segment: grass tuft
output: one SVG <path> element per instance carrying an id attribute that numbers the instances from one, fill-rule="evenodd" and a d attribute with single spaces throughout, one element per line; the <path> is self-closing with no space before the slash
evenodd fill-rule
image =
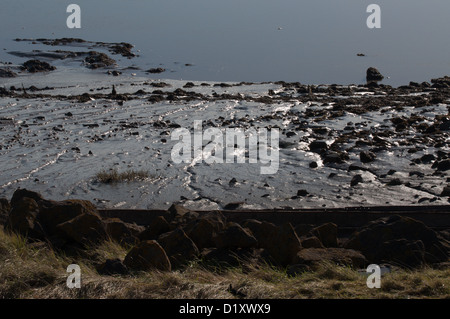
<path id="1" fill-rule="evenodd" d="M 101 183 L 108 184 L 113 184 L 123 182 L 142 181 L 152 177 L 147 170 L 136 170 L 130 169 L 120 173 L 117 169 L 111 169 L 109 170 L 103 170 L 97 173 L 96 176 L 97 180 Z"/>

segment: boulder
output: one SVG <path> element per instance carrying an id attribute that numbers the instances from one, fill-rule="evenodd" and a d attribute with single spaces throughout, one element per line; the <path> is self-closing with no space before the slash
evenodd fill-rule
<path id="1" fill-rule="evenodd" d="M 325 248 L 321 241 L 315 236 L 310 236 L 312 237 L 302 238 L 301 241 L 302 248 Z"/>
<path id="2" fill-rule="evenodd" d="M 59 201 L 41 200 L 38 202 L 39 206 L 39 219 L 41 223 L 49 235 L 53 235 L 56 231 L 57 226 L 68 221 L 73 219 L 78 216 L 85 214 L 90 215 L 95 215 L 97 219 L 100 219 L 97 210 L 93 204 L 86 200 L 82 200 L 72 199 L 70 200 Z"/>
<path id="3" fill-rule="evenodd" d="M 123 263 L 120 259 L 109 259 L 95 268 L 100 275 L 124 275 L 128 274 L 128 269 Z"/>
<path id="4" fill-rule="evenodd" d="M 74 243 L 86 246 L 91 244 L 95 244 L 107 239 L 108 235 L 107 236 L 105 225 L 99 216 L 95 214 L 83 213 L 70 220 L 60 224 L 56 225 L 56 234 L 60 237 L 65 239 L 70 243 Z"/>
<path id="5" fill-rule="evenodd" d="M 303 265 L 313 268 L 319 264 L 325 262 L 331 262 L 336 264 L 341 265 L 349 266 L 355 268 L 363 268 L 367 265 L 367 261 L 365 257 L 359 252 L 350 249 L 336 248 L 305 248 L 300 251 L 296 256 L 293 261 L 293 265 Z"/>
<path id="6" fill-rule="evenodd" d="M 155 240 L 162 234 L 170 231 L 171 229 L 170 225 L 169 224 L 163 216 L 157 216 L 146 228 L 146 229 L 139 234 L 138 237 L 141 240 Z"/>
<path id="7" fill-rule="evenodd" d="M 31 198 L 25 197 L 19 201 L 15 201 L 12 207 L 6 222 L 6 229 L 17 232 L 32 239 L 36 239 L 43 240 L 46 236 L 43 228 L 38 219 L 39 211 L 39 207 L 35 200 Z"/>
<path id="8" fill-rule="evenodd" d="M 290 223 L 286 223 L 276 227 L 267 233 L 266 232 L 266 237 L 263 247 L 268 253 L 270 255 L 273 262 L 278 265 L 285 266 L 290 265 L 298 252 L 302 249 L 301 242 L 296 233 L 294 229 Z"/>
<path id="9" fill-rule="evenodd" d="M 371 162 L 375 160 L 376 156 L 373 152 L 367 151 L 364 151 L 360 152 L 360 161 L 363 163 L 367 163 Z"/>
<path id="10" fill-rule="evenodd" d="M 26 197 L 35 200 L 36 202 L 40 202 L 38 201 L 43 200 L 43 198 L 39 193 L 27 190 L 28 189 L 20 189 L 20 188 L 16 190 L 13 195 L 10 202 L 10 205 L 13 206 L 17 203 L 19 203 L 22 199 Z"/>
<path id="11" fill-rule="evenodd" d="M 171 266 L 170 261 L 166 253 L 159 243 L 153 240 L 149 240 L 147 241 L 143 241 L 131 249 L 129 253 L 126 256 L 123 263 L 127 267 L 132 270 L 148 271 L 149 270 L 155 269 L 163 271 L 171 271 Z"/>
<path id="12" fill-rule="evenodd" d="M 332 223 L 328 223 L 321 225 L 311 230 L 311 234 L 317 237 L 325 247 L 336 247 L 338 246 L 337 235 L 338 229 L 336 224 Z"/>
<path id="13" fill-rule="evenodd" d="M 9 69 L 6 69 L 0 68 L 0 78 L 8 78 L 17 77 L 17 74 Z"/>
<path id="14" fill-rule="evenodd" d="M 144 231 L 144 227 L 124 222 L 117 218 L 112 218 L 104 220 L 106 232 L 110 239 L 122 244 L 135 244 L 139 240 L 138 235 Z"/>
<path id="15" fill-rule="evenodd" d="M 168 221 L 172 224 L 173 228 L 177 228 L 176 227 L 181 225 L 183 226 L 190 222 L 190 221 L 195 220 L 199 217 L 199 214 L 184 207 L 179 205 L 173 204 L 168 210 L 170 216 Z"/>
<path id="16" fill-rule="evenodd" d="M 353 234 L 345 244 L 344 247 L 361 251 L 371 263 L 378 263 L 394 261 L 393 258 L 404 262 L 411 259 L 404 257 L 396 257 L 391 254 L 390 250 L 395 248 L 395 251 L 402 251 L 396 247 L 403 245 L 404 249 L 413 250 L 421 250 L 423 247 L 424 261 L 428 263 L 435 263 L 448 261 L 449 255 L 449 246 L 447 242 L 434 231 L 421 222 L 411 218 L 398 215 L 379 219 L 371 222 Z M 421 241 L 423 246 L 417 243 L 417 241 Z M 418 264 L 414 262 L 414 265 Z"/>
<path id="17" fill-rule="evenodd" d="M 0 198 L 0 225 L 4 225 L 6 222 L 8 218 L 11 208 L 11 206 L 9 202 L 6 198 Z"/>
<path id="18" fill-rule="evenodd" d="M 367 69 L 366 74 L 366 81 L 369 82 L 373 82 L 380 81 L 384 79 L 384 77 L 376 68 L 372 67 L 371 67 Z"/>
<path id="19" fill-rule="evenodd" d="M 225 229 L 226 223 L 226 219 L 221 212 L 210 212 L 200 216 L 199 220 L 194 220 L 189 223 L 184 229 L 186 233 L 194 242 L 199 249 L 201 249 L 209 247 L 213 247 L 215 244 L 214 239 L 217 235 L 219 233 Z"/>
<path id="20" fill-rule="evenodd" d="M 316 141 L 312 141 L 309 145 L 309 148 L 311 152 L 319 153 L 319 154 L 327 150 L 328 148 L 328 144 L 324 141 L 318 140 L 314 140 Z"/>
<path id="21" fill-rule="evenodd" d="M 199 250 L 195 244 L 186 234 L 181 228 L 172 231 L 161 235 L 158 239 L 158 241 L 161 246 L 165 251 L 169 258 L 172 268 L 178 268 L 187 262 L 199 256 Z"/>
<path id="22" fill-rule="evenodd" d="M 220 249 L 225 248 L 251 248 L 256 247 L 258 243 L 256 239 L 248 228 L 244 228 L 238 224 L 233 222 L 229 222 L 226 229 L 219 233 L 215 238 L 215 246 Z"/>
<path id="23" fill-rule="evenodd" d="M 23 64 L 22 69 L 27 71 L 31 73 L 44 72 L 52 71 L 56 69 L 56 67 L 50 65 L 49 63 L 37 60 L 28 60 Z"/>
<path id="24" fill-rule="evenodd" d="M 250 220 L 246 220 L 242 223 L 243 227 L 250 229 L 253 235 L 256 239 L 258 243 L 258 247 L 267 247 L 271 245 L 270 240 L 267 236 L 267 234 L 275 234 L 277 231 L 277 226 L 272 223 L 265 221 L 261 221 L 253 219 L 248 219 Z"/>

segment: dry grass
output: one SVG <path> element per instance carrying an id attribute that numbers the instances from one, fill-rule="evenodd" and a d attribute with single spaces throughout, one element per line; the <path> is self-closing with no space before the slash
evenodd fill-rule
<path id="1" fill-rule="evenodd" d="M 120 173 L 117 169 L 111 169 L 109 170 L 103 170 L 97 173 L 96 176 L 97 179 L 100 183 L 111 184 L 122 182 L 141 181 L 152 177 L 148 171 L 144 170 L 136 170 L 130 169 Z"/>
<path id="2" fill-rule="evenodd" d="M 417 270 L 398 270 L 382 277 L 382 289 L 369 289 L 366 285 L 366 279 L 353 269 L 323 263 L 316 271 L 306 271 L 294 277 L 287 275 L 286 271 L 274 268 L 268 265 L 249 265 L 226 269 L 214 269 L 199 261 L 190 263 L 182 271 L 164 272 L 157 271 L 133 273 L 127 276 L 100 276 L 95 269 L 95 265 L 109 258 L 118 258 L 123 259 L 130 247 L 123 247 L 114 242 L 105 242 L 97 247 L 91 247 L 82 255 L 72 256 L 56 253 L 43 243 L 28 244 L 22 236 L 7 234 L 0 228 L 0 298 L 109 298 L 135 299 L 140 298 L 160 299 L 199 298 L 219 299 L 238 298 L 228 290 L 230 285 L 246 298 L 272 298 L 279 299 L 302 298 L 338 298 L 342 299 L 367 298 L 450 298 L 450 269 L 440 270 L 428 268 Z M 67 276 L 66 267 L 73 263 L 80 265 L 82 273 L 82 289 L 69 289 L 66 285 Z"/>

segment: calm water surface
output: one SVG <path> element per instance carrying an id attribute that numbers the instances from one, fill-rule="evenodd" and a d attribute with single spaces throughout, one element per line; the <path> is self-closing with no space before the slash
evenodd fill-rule
<path id="1" fill-rule="evenodd" d="M 342 84 L 363 83 L 367 66 L 377 67 L 387 78 L 384 83 L 396 86 L 406 84 L 410 81 L 428 81 L 432 78 L 450 74 L 450 19 L 450 0 L 374 0 L 366 1 L 344 0 L 317 0 L 313 1 L 285 0 L 110 0 L 106 1 L 88 0 L 42 0 L 38 1 L 2 0 L 0 15 L 0 61 L 24 62 L 6 52 L 20 48 L 29 52 L 35 48 L 16 43 L 11 39 L 18 38 L 40 38 L 77 37 L 93 41 L 116 42 L 131 42 L 141 55 L 131 62 L 144 69 L 162 66 L 168 70 L 159 77 L 188 80 L 219 81 L 299 81 L 305 83 L 338 83 Z M 82 29 L 68 29 L 66 25 L 66 8 L 71 3 L 77 3 L 82 9 Z M 381 29 L 368 29 L 366 25 L 366 7 L 373 2 L 379 4 L 382 10 Z M 358 57 L 356 53 L 364 53 L 366 57 Z"/>

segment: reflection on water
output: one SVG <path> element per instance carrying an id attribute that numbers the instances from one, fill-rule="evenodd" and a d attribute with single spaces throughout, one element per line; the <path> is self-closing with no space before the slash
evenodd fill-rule
<path id="1" fill-rule="evenodd" d="M 428 81 L 434 77 L 450 74 L 450 41 L 448 37 L 450 2 L 437 0 L 422 1 L 416 0 L 376 0 L 382 10 L 382 29 L 371 30 L 366 27 L 366 7 L 375 1 L 332 0 L 312 1 L 284 0 L 275 1 L 265 0 L 187 0 L 111 0 L 107 1 L 85 0 L 60 1 L 54 0 L 29 1 L 21 0 L 2 0 L 0 15 L 0 61 L 24 62 L 5 53 L 15 46 L 13 38 L 38 38 L 77 37 L 93 41 L 118 42 L 123 41 L 133 43 L 141 56 L 132 62 L 144 69 L 162 67 L 168 70 L 160 77 L 188 80 L 221 81 L 299 81 L 305 83 L 364 83 L 366 69 L 371 66 L 377 67 L 385 76 L 383 83 L 394 85 L 406 84 L 410 81 Z M 67 5 L 75 2 L 82 8 L 82 28 L 70 30 L 66 27 Z M 361 52 L 366 56 L 356 56 Z"/>

